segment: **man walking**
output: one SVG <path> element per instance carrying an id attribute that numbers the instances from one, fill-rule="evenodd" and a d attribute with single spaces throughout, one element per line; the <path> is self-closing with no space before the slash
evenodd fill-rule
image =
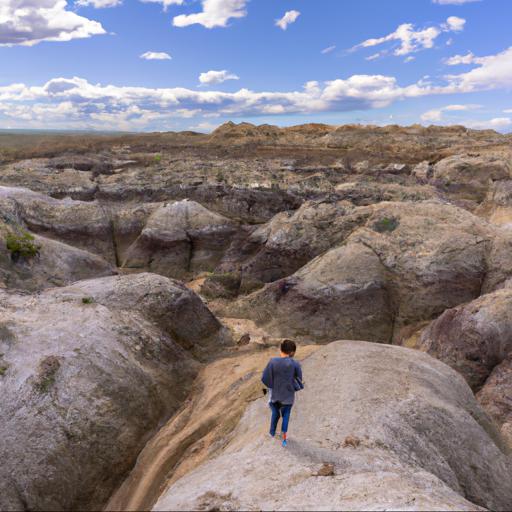
<path id="1" fill-rule="evenodd" d="M 282 342 L 280 349 L 281 351 L 280 357 L 276 357 L 271 359 L 263 372 L 262 379 L 263 384 L 269 389 L 270 396 L 269 403 L 272 415 L 271 414 L 270 436 L 275 436 L 278 421 L 282 416 L 282 423 L 281 428 L 283 439 L 282 446 L 287 447 L 287 435 L 288 425 L 292 407 L 294 402 L 295 392 L 303 389 L 302 376 L 302 370 L 300 364 L 293 359 L 296 351 L 296 344 L 290 340 L 286 340 Z"/>

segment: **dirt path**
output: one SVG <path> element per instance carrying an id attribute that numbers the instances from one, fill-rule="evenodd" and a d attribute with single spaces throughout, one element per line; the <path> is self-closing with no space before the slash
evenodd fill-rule
<path id="1" fill-rule="evenodd" d="M 249 403 L 262 396 L 261 372 L 269 358 L 276 355 L 277 346 L 268 346 L 280 343 L 277 339 L 270 340 L 266 333 L 249 321 L 234 319 L 223 319 L 224 324 L 231 328 L 236 339 L 246 333 L 251 337 L 250 343 L 203 368 L 196 380 L 191 394 L 180 411 L 164 425 L 148 443 L 140 455 L 136 465 L 128 477 L 108 503 L 106 510 L 150 510 L 168 485 L 216 454 L 229 442 L 231 434 Z M 298 358 L 303 359 L 315 351 L 318 346 L 301 346 L 298 352 Z"/>

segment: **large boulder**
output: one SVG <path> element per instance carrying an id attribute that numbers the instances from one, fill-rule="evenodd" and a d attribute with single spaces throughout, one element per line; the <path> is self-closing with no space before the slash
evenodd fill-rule
<path id="1" fill-rule="evenodd" d="M 347 201 L 307 201 L 298 210 L 279 213 L 268 222 L 255 230 L 236 247 L 231 248 L 220 268 L 228 272 L 237 271 L 241 272 L 243 280 L 255 280 L 266 283 L 280 279 L 293 273 L 317 256 L 342 242 L 352 231 L 365 222 L 370 212 L 363 208 L 355 208 Z"/>
<path id="2" fill-rule="evenodd" d="M 332 235 L 331 242 L 341 247 L 327 252 L 292 275 L 239 300 L 229 311 L 231 315 L 251 318 L 262 324 L 269 322 L 284 336 L 296 336 L 327 341 L 346 338 L 400 342 L 425 323 L 436 318 L 447 309 L 476 299 L 483 290 L 490 291 L 504 285 L 512 273 L 512 255 L 505 249 L 511 245 L 502 231 L 464 209 L 437 201 L 420 201 L 413 203 L 383 203 L 346 211 L 346 225 L 340 219 L 325 227 L 325 232 Z M 320 250 L 318 228 L 302 232 L 300 223 L 296 233 L 290 225 L 291 238 L 305 249 L 309 239 L 313 250 Z M 375 284 L 379 290 L 378 306 L 373 307 Z M 347 307 L 347 294 L 353 293 L 354 307 Z M 327 326 L 323 333 L 311 328 L 315 323 Z M 375 322 L 371 330 L 365 322 L 370 318 Z M 287 240 L 278 230 L 278 240 Z M 363 311 L 361 322 L 359 308 Z"/>
<path id="3" fill-rule="evenodd" d="M 140 235 L 126 252 L 123 268 L 143 268 L 169 277 L 182 278 L 201 271 L 210 271 L 214 269 L 222 257 L 236 231 L 236 224 L 227 218 L 210 211 L 194 201 L 185 200 L 162 205 L 154 211 L 147 221 Z"/>
<path id="4" fill-rule="evenodd" d="M 504 288 L 492 293 L 486 294 L 468 304 L 448 310 L 422 331 L 418 339 L 418 348 L 427 352 L 451 366 L 462 374 L 474 391 L 478 392 L 477 398 L 484 408 L 500 427 L 504 436 L 512 448 L 512 366 L 511 362 L 512 352 L 512 288 Z"/>
<path id="5" fill-rule="evenodd" d="M 486 294 L 471 302 L 446 311 L 423 330 L 419 339 L 419 348 L 448 364 L 461 373 L 474 390 L 480 389 L 495 367 L 503 361 L 512 351 L 512 288 L 505 288 L 492 293 Z"/>
<path id="6" fill-rule="evenodd" d="M 482 388 L 477 394 L 477 398 L 479 402 L 486 411 L 500 427 L 501 433 L 512 451 L 512 353 L 508 357 L 495 367 Z"/>
<path id="7" fill-rule="evenodd" d="M 151 273 L 79 282 L 73 286 L 45 291 L 36 296 L 1 293 L 0 322 L 0 387 L 0 406 L 4 418 L 0 426 L 0 509 L 5 510 L 99 510 L 135 462 L 138 454 L 157 427 L 180 407 L 200 366 L 193 354 L 204 357 L 218 349 L 229 340 L 220 324 L 196 295 L 181 284 Z"/>
<path id="8" fill-rule="evenodd" d="M 490 154 L 459 154 L 442 159 L 434 166 L 432 176 L 432 181 L 436 184 L 443 187 L 449 192 L 456 195 L 458 198 L 471 200 L 480 203 L 485 199 L 488 190 L 493 181 L 506 180 L 512 178 L 512 166 L 508 158 L 501 156 L 497 156 Z"/>
<path id="9" fill-rule="evenodd" d="M 237 314 L 249 317 L 266 326 L 266 330 L 284 337 L 291 337 L 318 342 L 326 342 L 334 340 L 342 334 L 353 339 L 368 340 L 378 342 L 389 342 L 392 336 L 393 315 L 387 287 L 388 273 L 376 254 L 370 249 L 361 244 L 349 244 L 334 249 L 315 259 L 290 277 L 273 283 L 241 300 L 236 307 Z"/>
<path id="10" fill-rule="evenodd" d="M 512 462 L 504 452 L 502 440 L 474 398 L 464 379 L 447 366 L 425 354 L 403 348 L 358 342 L 336 342 L 320 349 L 303 364 L 306 386 L 293 409 L 287 449 L 283 449 L 266 433 L 269 414 L 266 400 L 262 398 L 249 407 L 222 453 L 173 483 L 163 493 L 156 505 L 155 510 L 424 510 L 475 510 L 484 507 L 495 510 L 509 510 L 512 505 Z"/>

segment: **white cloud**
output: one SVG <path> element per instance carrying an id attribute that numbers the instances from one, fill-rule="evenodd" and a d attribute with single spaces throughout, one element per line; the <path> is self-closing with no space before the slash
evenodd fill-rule
<path id="1" fill-rule="evenodd" d="M 437 122 L 442 121 L 444 117 L 443 114 L 445 112 L 457 112 L 474 110 L 482 107 L 481 105 L 471 104 L 464 104 L 466 105 L 458 104 L 454 104 L 452 105 L 448 105 L 444 107 L 437 109 L 430 110 L 421 115 L 420 117 L 422 121 L 431 122 Z"/>
<path id="2" fill-rule="evenodd" d="M 481 105 L 476 104 L 472 104 L 460 105 L 456 104 L 454 105 L 449 105 L 445 107 L 444 108 L 445 111 L 466 111 L 481 108 Z"/>
<path id="3" fill-rule="evenodd" d="M 443 5 L 462 5 L 468 3 L 477 2 L 482 0 L 433 0 L 433 3 Z"/>
<path id="4" fill-rule="evenodd" d="M 217 71 L 215 70 L 211 70 L 200 74 L 199 78 L 199 82 L 203 85 L 210 85 L 219 84 L 224 82 L 228 80 L 239 80 L 239 77 L 237 75 L 230 73 L 226 70 L 221 70 Z"/>
<path id="5" fill-rule="evenodd" d="M 141 60 L 142 59 L 149 60 L 171 60 L 172 58 L 168 53 L 164 52 L 155 52 L 149 51 L 140 55 Z"/>
<path id="6" fill-rule="evenodd" d="M 500 53 L 482 58 L 477 67 L 468 72 L 450 76 L 440 83 L 434 83 L 432 78 L 424 77 L 417 82 L 404 86 L 399 85 L 395 77 L 379 75 L 355 75 L 324 82 L 314 81 L 307 82 L 302 89 L 281 92 L 267 91 L 254 91 L 242 88 L 235 92 L 189 89 L 180 87 L 170 88 L 127 87 L 111 85 L 93 84 L 82 78 L 55 78 L 40 86 L 28 86 L 20 83 L 0 86 L 0 124 L 4 126 L 54 128 L 143 129 L 169 129 L 177 119 L 197 118 L 198 122 L 209 117 L 231 118 L 264 115 L 277 115 L 310 114 L 324 112 L 344 112 L 383 108 L 397 101 L 428 96 L 462 94 L 470 92 L 512 88 L 512 47 Z M 440 108 L 441 114 L 432 111 L 425 119 L 435 119 L 448 113 L 477 108 L 477 105 L 454 105 Z M 497 129 L 503 129 L 509 117 L 498 117 L 485 122 Z"/>
<path id="7" fill-rule="evenodd" d="M 369 56 L 365 57 L 365 60 L 370 61 L 376 60 L 382 56 L 386 54 L 386 52 L 378 52 Z"/>
<path id="8" fill-rule="evenodd" d="M 463 123 L 470 128 L 481 129 L 491 129 L 499 131 L 505 131 L 509 128 L 512 128 L 512 118 L 506 117 L 502 117 L 498 118 L 494 118 L 489 120 L 470 120 Z"/>
<path id="9" fill-rule="evenodd" d="M 409 56 L 404 59 L 405 64 L 406 63 L 407 63 L 411 62 L 415 60 L 415 57 L 413 56 Z"/>
<path id="10" fill-rule="evenodd" d="M 426 112 L 420 116 L 421 120 L 424 121 L 433 122 L 437 122 L 442 120 L 442 110 L 438 109 L 434 109 Z"/>
<path id="11" fill-rule="evenodd" d="M 180 15 L 173 18 L 173 25 L 179 27 L 185 27 L 195 24 L 199 24 L 210 29 L 216 27 L 226 27 L 230 19 L 235 18 L 242 18 L 247 15 L 246 6 L 248 0 L 202 0 L 202 12 L 186 15 Z"/>
<path id="12" fill-rule="evenodd" d="M 367 39 L 352 49 L 368 48 L 395 41 L 400 42 L 400 45 L 392 52 L 396 56 L 404 56 L 425 49 L 433 48 L 436 39 L 444 32 L 457 32 L 462 31 L 466 20 L 451 15 L 440 27 L 433 26 L 419 30 L 415 30 L 414 24 L 408 23 L 402 24 L 393 32 L 384 37 Z M 380 56 L 388 52 L 381 52 L 374 56 Z"/>
<path id="13" fill-rule="evenodd" d="M 512 87 L 512 46 L 506 50 L 498 54 L 474 59 L 478 66 L 468 72 L 457 75 L 451 75 L 446 78 L 450 81 L 450 86 L 454 92 L 471 92 L 481 90 L 504 88 L 508 88 Z"/>
<path id="14" fill-rule="evenodd" d="M 0 0 L 0 46 L 7 46 L 18 45 L 31 46 L 44 41 L 68 41 L 74 39 L 85 38 L 106 33 L 100 23 L 78 15 L 73 12 L 66 10 L 67 6 L 66 0 Z"/>
<path id="15" fill-rule="evenodd" d="M 288 25 L 292 24 L 297 20 L 301 13 L 300 12 L 295 10 L 291 10 L 286 12 L 283 17 L 277 20 L 276 19 L 275 25 L 282 29 L 282 30 L 286 30 L 288 26 Z"/>
<path id="16" fill-rule="evenodd" d="M 122 0 L 76 0 L 75 5 L 80 6 L 91 6 L 97 8 L 106 8 L 115 7 L 122 4 Z"/>
<path id="17" fill-rule="evenodd" d="M 167 10 L 169 6 L 174 5 L 183 5 L 184 1 L 185 0 L 140 0 L 141 2 L 146 3 L 158 3 L 163 5 L 165 11 L 166 10 Z"/>
<path id="18" fill-rule="evenodd" d="M 479 58 L 475 56 L 472 52 L 469 52 L 465 55 L 456 55 L 449 58 L 445 59 L 444 63 L 450 66 L 463 65 L 476 64 L 481 63 Z"/>
<path id="19" fill-rule="evenodd" d="M 321 54 L 326 54 L 330 53 L 336 49 L 336 46 L 334 45 L 323 49 L 321 52 Z"/>
<path id="20" fill-rule="evenodd" d="M 443 28 L 447 31 L 451 31 L 458 32 L 463 30 L 466 23 L 466 20 L 462 18 L 455 16 L 451 16 L 447 18 L 446 24 L 443 24 Z"/>

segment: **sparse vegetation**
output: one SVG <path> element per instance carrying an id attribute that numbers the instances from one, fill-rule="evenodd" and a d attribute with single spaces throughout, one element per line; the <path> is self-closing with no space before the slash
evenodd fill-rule
<path id="1" fill-rule="evenodd" d="M 222 171 L 218 171 L 216 177 L 217 181 L 221 183 L 226 182 L 226 179 Z"/>
<path id="2" fill-rule="evenodd" d="M 0 364 L 0 377 L 3 377 L 7 371 L 9 367 L 8 365 L 4 364 Z"/>
<path id="3" fill-rule="evenodd" d="M 94 299 L 91 297 L 83 297 L 82 300 L 82 304 L 89 305 L 94 303 Z"/>
<path id="4" fill-rule="evenodd" d="M 373 228 L 376 231 L 380 233 L 393 232 L 399 225 L 399 220 L 394 217 L 387 218 L 389 217 L 385 217 L 380 219 L 374 223 Z"/>
<path id="5" fill-rule="evenodd" d="M 41 362 L 38 369 L 38 374 L 36 379 L 34 383 L 34 387 L 38 392 L 43 393 L 47 393 L 52 386 L 55 382 L 56 378 L 56 374 L 60 367 L 59 359 L 55 356 L 46 356 Z"/>
<path id="6" fill-rule="evenodd" d="M 38 255 L 41 247 L 34 243 L 35 237 L 27 231 L 22 230 L 18 232 L 8 232 L 5 237 L 6 248 L 10 251 L 12 260 L 16 261 L 21 257 L 28 259 L 32 258 Z"/>
<path id="7" fill-rule="evenodd" d="M 162 158 L 161 154 L 156 154 L 153 158 L 154 163 L 156 164 L 161 163 L 162 159 Z"/>

